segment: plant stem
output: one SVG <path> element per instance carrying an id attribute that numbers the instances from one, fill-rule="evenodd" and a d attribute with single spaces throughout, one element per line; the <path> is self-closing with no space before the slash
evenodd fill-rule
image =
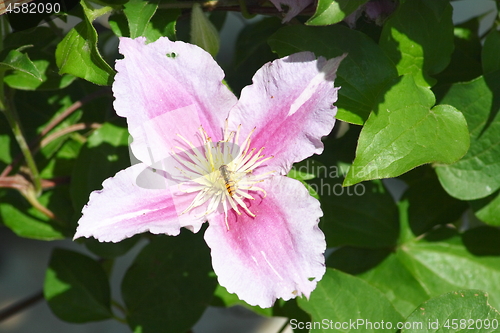
<path id="1" fill-rule="evenodd" d="M 77 123 L 64 128 L 45 137 L 40 143 L 39 148 L 42 148 L 46 146 L 46 145 L 60 137 L 73 132 L 82 130 L 87 129 L 97 129 L 101 127 L 101 124 L 95 123 L 88 124 L 86 123 Z"/>
<path id="2" fill-rule="evenodd" d="M 30 149 L 22 132 L 21 124 L 16 110 L 13 102 L 13 98 L 12 94 L 8 94 L 4 96 L 3 111 L 7 119 L 26 161 L 26 163 L 31 173 L 30 175 L 35 189 L 36 195 L 40 194 L 42 189 L 40 175 L 32 154 Z"/>
<path id="3" fill-rule="evenodd" d="M 1 311 L 0 312 L 0 322 L 10 317 L 32 305 L 36 304 L 36 303 L 44 298 L 43 291 L 40 291 L 35 294 L 25 299 L 11 305 Z"/>

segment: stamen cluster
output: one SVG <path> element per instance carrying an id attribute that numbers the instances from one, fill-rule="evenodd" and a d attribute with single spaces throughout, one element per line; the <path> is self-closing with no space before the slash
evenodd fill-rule
<path id="1" fill-rule="evenodd" d="M 184 210 L 182 214 L 207 203 L 207 207 L 203 215 L 207 215 L 214 212 L 221 206 L 225 216 L 226 227 L 229 231 L 229 225 L 227 221 L 228 212 L 232 209 L 241 216 L 240 206 L 249 216 L 256 217 L 249 209 L 245 199 L 253 200 L 256 199 L 248 191 L 258 191 L 263 192 L 265 197 L 266 191 L 255 185 L 268 177 L 272 172 L 255 175 L 254 170 L 272 157 L 261 156 L 264 146 L 257 151 L 255 147 L 250 149 L 252 135 L 255 129 L 250 132 L 240 146 L 238 143 L 241 124 L 236 131 L 228 131 L 227 120 L 224 130 L 224 139 L 214 143 L 201 125 L 199 131 L 203 143 L 201 147 L 197 147 L 190 141 L 178 134 L 182 140 L 187 145 L 188 149 L 177 146 L 178 152 L 172 154 L 182 167 L 178 168 L 182 175 L 181 184 L 185 187 L 182 192 L 189 193 L 199 192 L 189 206 Z"/>

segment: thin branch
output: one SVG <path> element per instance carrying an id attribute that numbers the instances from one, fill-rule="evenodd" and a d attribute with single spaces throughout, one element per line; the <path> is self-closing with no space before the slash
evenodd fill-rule
<path id="1" fill-rule="evenodd" d="M 41 184 L 40 175 L 37 166 L 35 162 L 30 148 L 27 143 L 26 139 L 23 133 L 21 123 L 14 105 L 12 93 L 7 95 L 5 101 L 5 109 L 3 110 L 6 117 L 13 133 L 29 168 L 30 176 L 31 180 L 33 183 L 36 195 L 39 195 L 41 192 Z"/>
<path id="2" fill-rule="evenodd" d="M 170 9 L 174 8 L 185 9 L 191 9 L 195 3 L 199 3 L 204 10 L 208 11 L 212 11 L 216 10 L 221 11 L 231 11 L 240 12 L 242 11 L 241 2 L 240 0 L 227 0 L 221 1 L 216 0 L 212 1 L 207 1 L 203 2 L 197 1 L 186 1 L 171 3 L 161 3 L 157 8 L 164 9 Z M 278 16 L 282 16 L 285 14 L 273 6 L 249 5 L 245 3 L 245 4 L 246 14 L 258 14 Z M 310 5 L 301 12 L 300 15 L 312 16 L 316 10 L 316 6 Z"/>
<path id="3" fill-rule="evenodd" d="M 96 123 L 87 124 L 85 123 L 78 123 L 69 126 L 51 134 L 44 138 L 40 143 L 39 147 L 42 148 L 46 146 L 46 145 L 60 137 L 73 132 L 85 129 L 97 129 L 101 127 L 103 125 Z"/>
<path id="4" fill-rule="evenodd" d="M 42 130 L 35 143 L 39 141 L 49 132 L 60 123 L 75 111 L 77 110 L 87 103 L 103 95 L 110 94 L 110 89 L 106 87 L 89 94 L 80 100 L 74 103 L 65 110 L 58 116 L 55 118 Z"/>
<path id="5" fill-rule="evenodd" d="M 103 88 L 92 93 L 86 96 L 80 100 L 74 103 L 65 110 L 59 115 L 50 122 L 41 132 L 36 139 L 31 142 L 29 146 L 31 150 L 35 150 L 42 138 L 53 129 L 60 123 L 70 115 L 77 110 L 87 103 L 103 95 L 110 94 L 110 88 Z M 19 164 L 22 159 L 22 154 L 19 154 L 14 160 L 14 161 L 5 168 L 0 175 L 0 177 L 5 177 Z"/>
<path id="6" fill-rule="evenodd" d="M 15 189 L 21 192 L 24 192 L 29 187 L 30 183 L 22 176 L 18 174 L 17 174 L 13 176 L 4 177 L 0 177 L 0 188 L 10 188 Z"/>
<path id="7" fill-rule="evenodd" d="M 35 294 L 25 299 L 6 307 L 5 309 L 0 310 L 0 322 L 18 313 L 35 304 L 44 298 L 43 291 L 40 291 Z"/>

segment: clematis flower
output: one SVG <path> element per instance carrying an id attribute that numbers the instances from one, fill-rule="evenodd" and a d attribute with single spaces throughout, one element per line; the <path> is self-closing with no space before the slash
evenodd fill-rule
<path id="1" fill-rule="evenodd" d="M 311 196 L 301 182 L 285 177 L 294 163 L 323 151 L 321 138 L 332 130 L 336 109 L 337 89 L 333 85 L 338 65 L 344 56 L 329 60 L 317 59 L 311 52 L 299 53 L 266 64 L 254 75 L 253 84 L 243 89 L 239 100 L 222 82 L 224 73 L 210 55 L 196 46 L 163 38 L 145 46 L 145 38 L 121 38 L 119 48 L 125 59 L 116 62 L 117 75 L 113 87 L 116 113 L 127 118 L 129 131 L 133 139 L 130 150 L 141 162 L 119 172 L 115 176 L 104 181 L 102 190 L 93 192 L 80 220 L 75 237 L 94 237 L 99 240 L 117 242 L 132 235 L 148 231 L 155 234 L 178 235 L 182 226 L 198 233 L 204 221 L 210 223 L 204 236 L 211 251 L 213 268 L 221 285 L 249 304 L 270 307 L 277 298 L 290 299 L 299 295 L 308 296 L 325 273 L 323 252 L 326 246 L 324 236 L 318 225 L 322 212 L 318 201 Z"/>

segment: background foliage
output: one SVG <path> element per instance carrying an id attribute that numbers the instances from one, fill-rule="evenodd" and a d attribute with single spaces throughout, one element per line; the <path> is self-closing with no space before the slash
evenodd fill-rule
<path id="1" fill-rule="evenodd" d="M 328 242 L 327 273 L 310 298 L 277 303 L 271 310 L 250 307 L 218 285 L 202 235 L 185 231 L 178 237 L 143 235 L 114 244 L 100 243 L 88 238 L 77 241 L 93 255 L 55 248 L 47 268 L 43 294 L 55 316 L 74 324 L 107 319 L 121 320 L 135 332 L 188 332 L 208 306 L 227 307 L 239 304 L 265 316 L 283 316 L 302 323 L 327 319 L 335 322 L 364 321 L 392 323 L 386 331 L 397 332 L 396 323 L 424 323 L 421 331 L 408 324 L 402 332 L 455 332 L 471 328 L 461 326 L 464 320 L 478 332 L 500 332 L 500 244 L 500 35 L 498 18 L 480 35 L 478 16 L 455 26 L 452 20 L 453 8 L 449 0 L 398 0 L 393 12 L 373 20 L 360 9 L 355 24 L 342 21 L 368 1 L 320 0 L 287 23 L 282 23 L 282 16 L 269 1 L 226 2 L 153 1 L 129 0 L 63 2 L 58 16 L 15 13 L 1 16 L 0 91 L 0 224 L 20 237 L 49 241 L 72 237 L 82 209 L 91 191 L 100 189 L 102 181 L 130 164 L 126 123 L 113 112 L 111 89 L 117 52 L 117 36 L 146 37 L 151 42 L 162 36 L 196 43 L 216 56 L 219 50 L 218 32 L 225 22 L 228 11 L 240 11 L 243 21 L 258 13 L 239 34 L 232 62 L 222 62 L 228 84 L 237 95 L 256 70 L 269 60 L 304 50 L 329 58 L 349 53 L 339 68 L 336 84 L 341 86 L 336 129 L 325 140 L 325 152 L 300 164 L 288 175 L 303 181 L 320 200 L 325 214 L 320 223 Z M 141 239 L 147 243 L 123 277 L 121 286 L 110 286 L 109 279 L 115 259 L 127 253 Z M 120 288 L 124 304 L 111 299 L 110 288 Z M 69 30 L 59 28 L 58 20 L 68 21 Z M 305 327 L 294 327 L 296 332 L 310 331 Z M 328 331 L 323 327 L 315 327 L 312 332 Z"/>

